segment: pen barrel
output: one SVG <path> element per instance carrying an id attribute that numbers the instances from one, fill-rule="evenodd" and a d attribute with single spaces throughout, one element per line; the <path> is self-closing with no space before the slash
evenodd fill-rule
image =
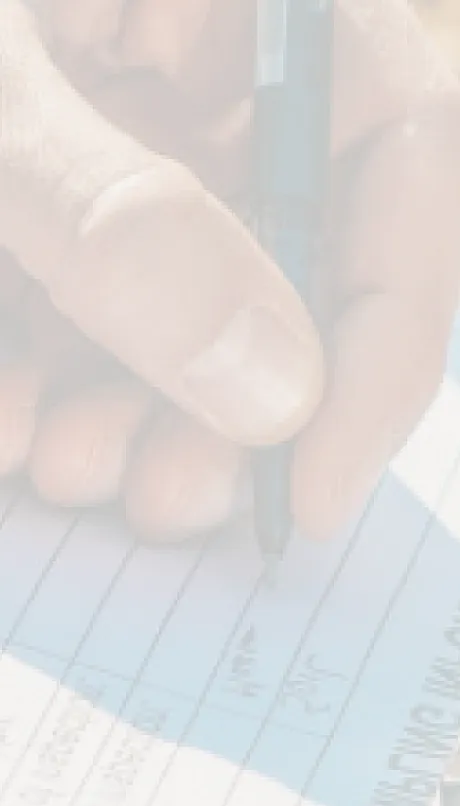
<path id="1" fill-rule="evenodd" d="M 256 218 L 254 230 L 262 245 L 273 258 L 308 306 L 310 276 L 319 264 L 322 247 L 323 218 L 329 183 L 332 67 L 334 0 L 260 0 L 257 82 L 253 110 L 253 207 Z M 292 443 L 252 450 L 253 487 L 255 530 L 263 553 L 282 558 L 291 527 L 291 473 Z"/>
<path id="2" fill-rule="evenodd" d="M 264 556 L 270 555 L 281 559 L 291 530 L 291 473 L 292 443 L 258 448 L 252 451 L 251 458 L 253 477 L 253 486 L 254 528 Z"/>
<path id="3" fill-rule="evenodd" d="M 261 199 L 288 198 L 315 205 L 323 203 L 328 181 L 330 153 L 331 103 L 332 88 L 334 0 L 284 0 L 286 19 L 285 43 L 283 53 L 272 60 L 283 66 L 278 70 L 262 73 L 254 95 L 253 116 L 253 177 L 255 196 Z M 265 54 L 264 63 L 270 58 Z M 261 0 L 269 4 L 271 0 Z"/>
<path id="4" fill-rule="evenodd" d="M 279 197 L 275 200 L 259 200 L 256 207 L 257 215 L 253 224 L 254 233 L 260 243 L 281 269 L 285 277 L 294 287 L 302 299 L 307 303 L 309 296 L 309 283 L 320 262 L 324 247 L 324 207 L 319 204 L 313 204 Z"/>
<path id="5" fill-rule="evenodd" d="M 282 269 L 285 276 L 296 289 L 303 300 L 309 300 L 308 285 L 313 270 L 319 261 L 322 248 L 322 214 L 319 207 L 299 203 L 295 200 L 279 200 L 275 202 L 267 202 L 258 204 L 258 214 L 255 231 L 264 248 L 270 253 Z M 279 445 L 257 448 L 252 451 L 251 456 L 253 476 L 253 497 L 255 530 L 264 554 L 281 558 L 291 529 L 291 473 L 292 443 L 284 443 Z"/>

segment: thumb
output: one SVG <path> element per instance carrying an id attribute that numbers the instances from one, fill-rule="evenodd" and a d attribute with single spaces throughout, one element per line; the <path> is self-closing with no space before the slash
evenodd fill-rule
<path id="1" fill-rule="evenodd" d="M 2 0 L 0 7 L 0 241 L 14 252 L 28 270 L 41 279 L 48 277 L 56 268 L 75 234 L 78 222 L 96 196 L 110 184 L 127 175 L 151 167 L 151 155 L 107 123 L 73 90 L 53 64 L 42 43 L 35 19 L 20 0 Z"/>
<path id="2" fill-rule="evenodd" d="M 74 92 L 50 62 L 28 15 L 16 0 L 3 0 L 0 16 L 0 80 L 2 88 L 2 134 L 0 145 L 0 237 L 34 276 L 44 284 L 54 304 L 84 332 L 149 383 L 166 393 L 174 402 L 227 437 L 244 444 L 266 443 L 289 438 L 311 416 L 322 394 L 323 374 L 322 354 L 314 326 L 299 297 L 243 227 L 183 166 L 145 149 L 104 120 Z"/>

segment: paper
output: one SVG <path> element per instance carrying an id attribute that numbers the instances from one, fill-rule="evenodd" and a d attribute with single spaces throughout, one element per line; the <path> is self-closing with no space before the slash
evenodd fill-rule
<path id="1" fill-rule="evenodd" d="M 426 806 L 432 803 L 440 773 L 460 731 L 460 385 L 460 337 L 455 332 L 448 374 L 438 397 L 419 428 L 383 479 L 360 522 L 334 542 L 315 545 L 294 537 L 275 594 L 261 583 L 262 566 L 249 527 L 228 529 L 194 549 L 153 551 L 136 546 L 120 525 L 104 516 L 90 518 L 48 509 L 6 487 L 0 493 L 0 806 L 256 806 Z"/>

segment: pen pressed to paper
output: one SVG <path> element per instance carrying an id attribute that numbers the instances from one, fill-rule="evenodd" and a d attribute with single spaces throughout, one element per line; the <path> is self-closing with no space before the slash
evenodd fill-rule
<path id="1" fill-rule="evenodd" d="M 262 244 L 273 257 L 302 298 L 307 302 L 308 278 L 318 259 L 330 153 L 330 115 L 334 0 L 258 0 L 257 62 L 254 107 L 254 195 L 256 233 Z M 255 523 L 257 538 L 271 575 L 274 567 L 283 556 L 290 530 L 290 444 L 254 450 L 253 461 Z"/>

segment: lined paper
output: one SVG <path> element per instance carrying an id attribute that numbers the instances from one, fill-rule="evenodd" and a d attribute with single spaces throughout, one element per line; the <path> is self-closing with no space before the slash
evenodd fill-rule
<path id="1" fill-rule="evenodd" d="M 261 563 L 249 523 L 236 524 L 185 550 L 139 547 L 121 524 L 107 515 L 91 516 L 55 511 L 6 486 L 0 493 L 0 806 L 233 806 L 263 803 L 273 806 L 424 806 L 432 803 L 439 774 L 460 730 L 460 435 L 459 336 L 456 331 L 447 374 L 440 393 L 412 438 L 389 468 L 359 521 L 333 541 L 316 545 L 294 535 L 275 592 L 263 585 Z"/>

